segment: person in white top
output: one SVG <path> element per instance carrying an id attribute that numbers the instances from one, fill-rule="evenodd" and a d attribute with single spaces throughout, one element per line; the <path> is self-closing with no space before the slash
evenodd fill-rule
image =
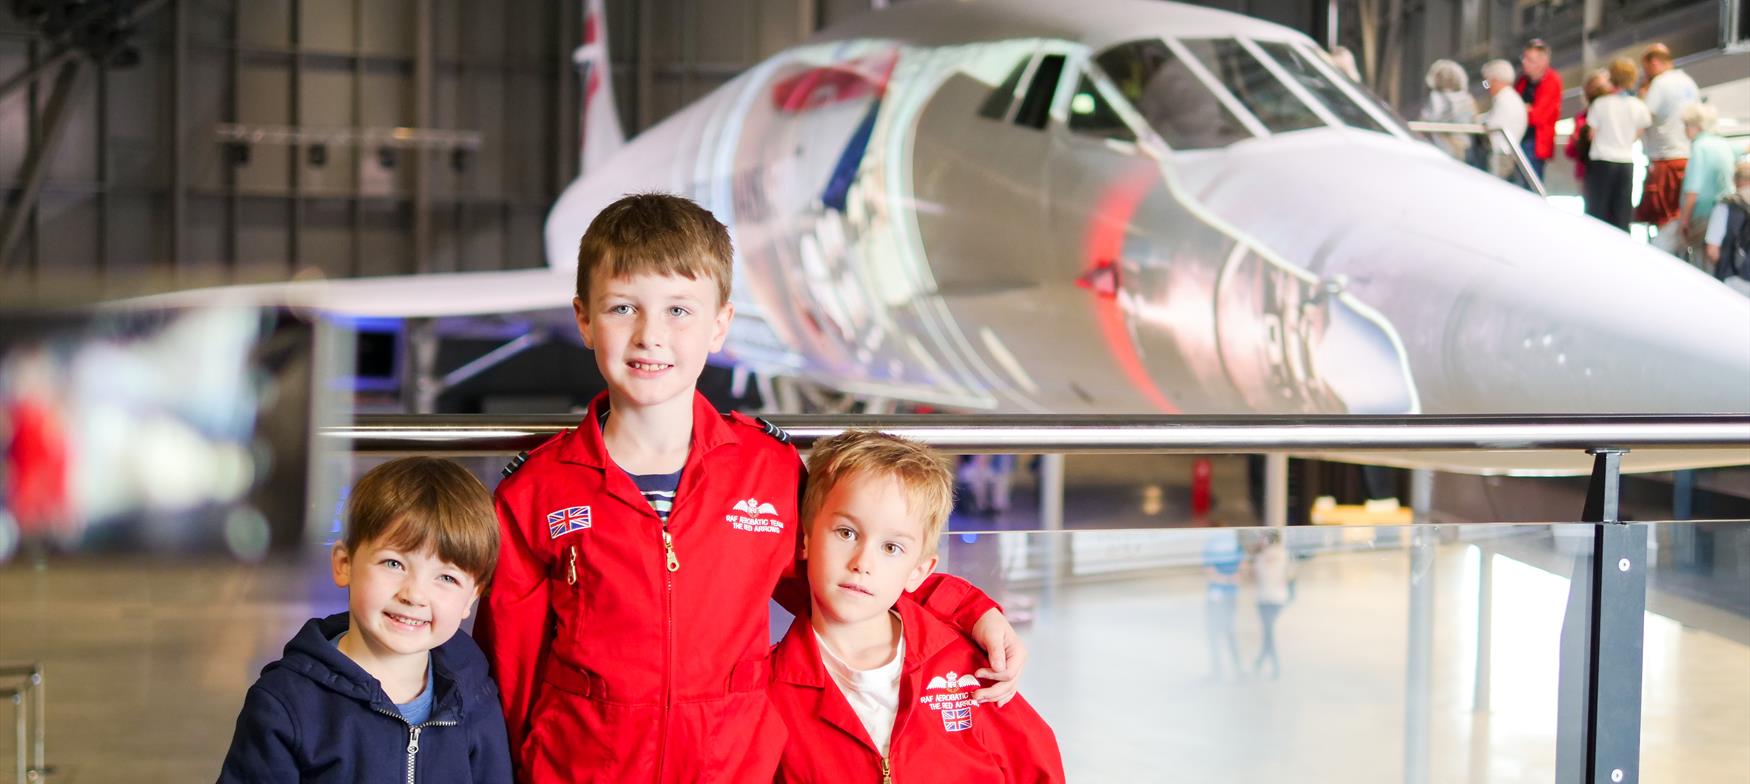
<path id="1" fill-rule="evenodd" d="M 1587 121 L 1592 133 L 1589 164 L 1584 184 L 1586 209 L 1588 214 L 1626 231 L 1631 220 L 1632 176 L 1635 143 L 1652 123 L 1652 117 L 1645 104 L 1630 92 L 1637 75 L 1636 65 L 1628 58 L 1618 58 L 1612 61 L 1608 69 L 1614 92 L 1596 99 L 1587 110 Z"/>
<path id="2" fill-rule="evenodd" d="M 1265 538 L 1262 546 L 1253 558 L 1257 604 L 1262 632 L 1261 648 L 1253 666 L 1253 672 L 1261 674 L 1265 662 L 1269 661 L 1272 678 L 1280 677 L 1281 666 L 1275 643 L 1274 627 L 1281 610 L 1290 601 L 1290 560 L 1280 531 L 1270 530 L 1265 532 Z"/>
<path id="3" fill-rule="evenodd" d="M 1653 125 L 1645 134 L 1644 149 L 1651 162 L 1643 182 L 1641 199 L 1634 216 L 1634 220 L 1662 227 L 1676 219 L 1680 208 L 1680 193 L 1690 147 L 1681 116 L 1682 108 L 1701 99 L 1695 81 L 1674 65 L 1672 54 L 1664 44 L 1654 43 L 1647 48 L 1641 59 L 1648 79 L 1640 92 L 1653 118 Z"/>
<path id="4" fill-rule="evenodd" d="M 1510 178 L 1516 171 L 1514 152 L 1519 146 L 1528 124 L 1528 114 L 1523 100 L 1513 88 L 1515 74 L 1512 64 L 1502 58 L 1484 63 L 1481 72 L 1484 86 L 1491 95 L 1491 106 L 1482 118 L 1482 124 L 1492 130 L 1489 136 L 1493 153 L 1490 170 L 1498 176 Z M 1505 133 L 1505 139 L 1493 130 L 1498 128 Z"/>

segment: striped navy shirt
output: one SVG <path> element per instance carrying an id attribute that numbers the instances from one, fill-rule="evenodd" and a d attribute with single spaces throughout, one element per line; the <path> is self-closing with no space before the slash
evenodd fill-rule
<path id="1" fill-rule="evenodd" d="M 644 475 L 628 474 L 662 522 L 666 523 L 673 505 L 681 476 L 681 471 L 671 473 Z"/>
<path id="2" fill-rule="evenodd" d="M 681 470 L 668 474 L 658 474 L 642 475 L 627 473 L 661 521 L 666 524 L 673 506 L 681 475 Z M 604 432 L 609 411 L 604 408 L 598 416 L 598 425 Z"/>

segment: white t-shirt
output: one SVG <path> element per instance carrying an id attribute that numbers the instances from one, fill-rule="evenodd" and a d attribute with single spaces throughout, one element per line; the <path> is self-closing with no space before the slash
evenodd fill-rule
<path id="1" fill-rule="evenodd" d="M 1284 545 L 1279 542 L 1266 546 L 1257 553 L 1254 564 L 1257 592 L 1256 597 L 1257 603 L 1282 605 L 1287 603 L 1289 598 L 1289 559 Z"/>
<path id="2" fill-rule="evenodd" d="M 1633 163 L 1633 147 L 1639 131 L 1652 125 L 1652 117 L 1647 107 L 1639 98 L 1627 93 L 1614 93 L 1597 98 L 1587 110 L 1587 126 L 1593 129 L 1593 138 L 1589 158 L 1595 160 L 1622 163 Z"/>
<path id="3" fill-rule="evenodd" d="M 1527 110 L 1522 98 L 1511 87 L 1495 93 L 1489 110 L 1482 118 L 1482 124 L 1490 128 L 1499 128 L 1505 131 L 1507 141 L 1503 141 L 1499 134 L 1490 133 L 1489 137 L 1495 152 L 1511 156 L 1513 146 L 1518 145 L 1524 135 L 1528 122 Z"/>
<path id="4" fill-rule="evenodd" d="M 816 631 L 817 644 L 822 654 L 823 664 L 856 714 L 883 757 L 888 755 L 892 729 L 896 718 L 901 674 L 905 648 L 903 634 L 899 639 L 893 658 L 887 663 L 868 670 L 857 670 L 838 657 Z"/>
<path id="5" fill-rule="evenodd" d="M 1644 144 L 1648 157 L 1652 160 L 1661 160 L 1687 158 L 1690 146 L 1681 117 L 1682 110 L 1687 104 L 1701 100 L 1695 81 L 1682 70 L 1673 68 L 1654 78 L 1648 86 L 1645 102 L 1653 118 L 1653 126 L 1645 133 Z"/>

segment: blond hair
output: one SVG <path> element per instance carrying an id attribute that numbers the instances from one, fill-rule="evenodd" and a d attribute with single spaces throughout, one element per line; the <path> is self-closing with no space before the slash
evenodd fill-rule
<path id="1" fill-rule="evenodd" d="M 1619 57 L 1612 60 L 1609 64 L 1608 71 L 1611 84 L 1617 89 L 1628 89 L 1635 85 L 1639 71 L 1635 63 L 1631 59 Z"/>
<path id="2" fill-rule="evenodd" d="M 808 475 L 802 500 L 801 515 L 805 526 L 810 525 L 834 487 L 852 475 L 873 474 L 897 479 L 907 497 L 907 511 L 924 522 L 923 557 L 936 553 L 938 540 L 953 507 L 953 475 L 945 459 L 937 452 L 922 444 L 881 432 L 864 430 L 848 430 L 814 444 L 808 462 Z"/>
<path id="3" fill-rule="evenodd" d="M 710 275 L 717 284 L 720 306 L 729 300 L 732 274 L 733 248 L 727 228 L 708 211 L 688 199 L 662 192 L 627 195 L 606 207 L 592 221 L 580 241 L 576 279 L 576 296 L 588 306 L 591 277 L 597 269 L 606 270 L 609 280 L 637 274 L 677 275 L 691 280 Z"/>
<path id="4" fill-rule="evenodd" d="M 478 479 L 451 461 L 428 457 L 409 457 L 390 461 L 368 471 L 354 486 L 347 503 L 344 545 L 349 553 L 354 553 L 367 542 L 411 553 L 433 550 L 439 559 L 468 573 L 482 588 L 488 583 L 496 564 L 499 534 L 491 497 Z"/>

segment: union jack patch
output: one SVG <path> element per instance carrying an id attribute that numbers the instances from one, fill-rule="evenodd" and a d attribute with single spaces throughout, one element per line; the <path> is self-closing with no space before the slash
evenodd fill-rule
<path id="1" fill-rule="evenodd" d="M 972 725 L 972 708 L 968 706 L 959 708 L 949 708 L 941 711 L 942 720 L 946 731 L 955 732 L 969 730 Z"/>
<path id="2" fill-rule="evenodd" d="M 591 514 L 589 506 L 576 506 L 552 512 L 546 518 L 549 530 L 550 538 L 557 538 L 571 532 L 587 529 L 591 527 Z"/>

